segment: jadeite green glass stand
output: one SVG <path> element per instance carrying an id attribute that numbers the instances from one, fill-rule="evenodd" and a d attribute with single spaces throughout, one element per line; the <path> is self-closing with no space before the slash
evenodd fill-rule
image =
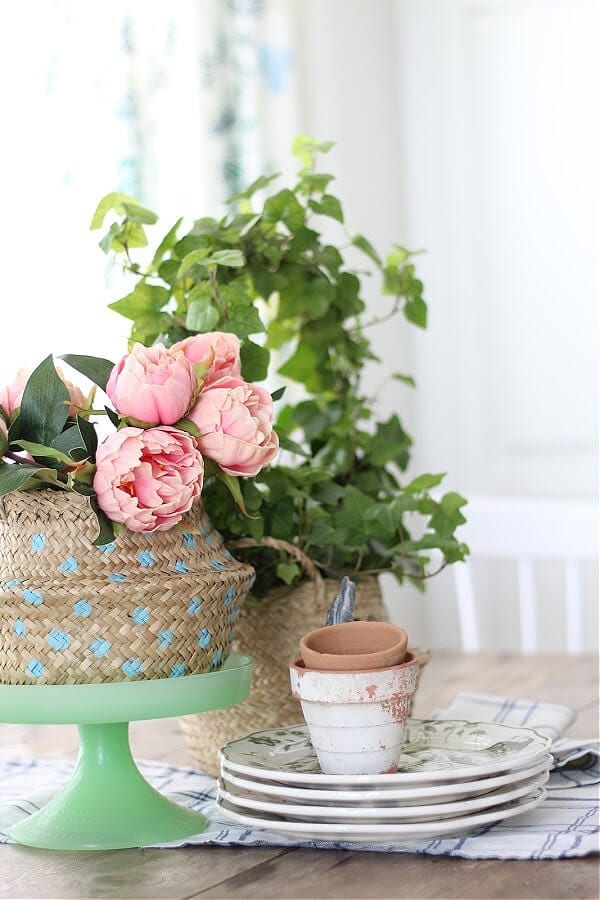
<path id="1" fill-rule="evenodd" d="M 8 723 L 78 724 L 80 738 L 80 750 L 76 768 L 68 784 L 46 806 L 11 829 L 9 836 L 20 844 L 40 848 L 69 851 L 141 847 L 178 840 L 200 832 L 208 825 L 205 816 L 166 799 L 143 778 L 132 757 L 128 736 L 129 721 L 179 716 L 227 707 L 243 701 L 249 694 L 253 664 L 252 657 L 232 653 L 220 669 L 211 673 L 166 679 L 81 685 L 0 685 L 0 721 Z"/>

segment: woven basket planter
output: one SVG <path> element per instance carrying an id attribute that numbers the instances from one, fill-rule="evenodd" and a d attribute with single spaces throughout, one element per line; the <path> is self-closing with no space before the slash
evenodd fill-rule
<path id="1" fill-rule="evenodd" d="M 340 586 L 337 580 L 322 579 L 312 562 L 295 547 L 282 541 L 266 538 L 263 543 L 285 551 L 299 562 L 309 578 L 282 596 L 256 604 L 247 604 L 242 608 L 236 631 L 234 649 L 252 654 L 256 661 L 250 698 L 233 708 L 184 717 L 181 721 L 188 748 L 201 769 L 215 775 L 219 768 L 217 752 L 224 744 L 253 732 L 276 728 L 302 721 L 303 717 L 299 702 L 292 697 L 289 676 L 289 661 L 298 654 L 300 636 L 325 624 L 326 613 Z M 384 621 L 387 617 L 377 578 L 364 577 L 357 583 L 356 618 Z M 429 653 L 417 650 L 422 668 L 429 658 Z M 252 541 L 241 541 L 231 547 L 252 546 Z"/>
<path id="2" fill-rule="evenodd" d="M 92 544 L 97 526 L 88 499 L 77 494 L 47 490 L 36 492 L 16 493 L 0 498 L 0 683 L 71 684 L 161 678 L 201 673 L 217 667 L 228 657 L 233 641 L 233 627 L 253 579 L 253 568 L 235 560 L 209 522 L 199 501 L 185 518 L 189 531 L 175 529 L 145 535 L 123 530 L 113 543 L 98 548 Z"/>

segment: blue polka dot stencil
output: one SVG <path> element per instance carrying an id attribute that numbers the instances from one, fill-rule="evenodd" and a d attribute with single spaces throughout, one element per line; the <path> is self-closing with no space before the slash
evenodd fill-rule
<path id="1" fill-rule="evenodd" d="M 57 651 L 61 651 L 66 649 L 70 646 L 71 638 L 69 634 L 59 629 L 54 629 L 47 635 L 46 640 L 51 648 Z"/>
<path id="2" fill-rule="evenodd" d="M 31 542 L 31 548 L 33 552 L 40 552 L 45 547 L 46 541 L 44 534 L 40 533 L 35 533 L 37 534 L 32 535 Z"/>
<path id="3" fill-rule="evenodd" d="M 188 566 L 182 561 L 177 561 L 174 567 L 175 571 L 179 574 L 188 574 L 189 570 Z"/>
<path id="4" fill-rule="evenodd" d="M 76 616 L 85 618 L 91 614 L 92 608 L 92 604 L 88 601 L 84 599 L 79 599 L 74 605 L 74 612 Z"/>
<path id="5" fill-rule="evenodd" d="M 70 556 L 60 564 L 59 569 L 65 574 L 71 574 L 75 572 L 78 568 L 78 564 L 75 558 Z"/>
<path id="6" fill-rule="evenodd" d="M 144 669 L 140 660 L 136 658 L 133 658 L 126 661 L 122 666 L 122 670 L 127 677 L 133 677 L 139 673 Z"/>
<path id="7" fill-rule="evenodd" d="M 206 648 L 210 644 L 211 640 L 211 634 L 209 630 L 204 628 L 200 631 L 198 639 L 198 643 L 201 648 Z"/>
<path id="8" fill-rule="evenodd" d="M 226 566 L 226 565 L 216 560 L 210 560 L 210 563 L 211 567 L 217 571 L 225 571 L 227 567 Z"/>
<path id="9" fill-rule="evenodd" d="M 116 542 L 113 541 L 103 545 L 99 545 L 98 548 L 101 552 L 105 554 L 109 554 L 113 552 L 116 546 Z"/>
<path id="10" fill-rule="evenodd" d="M 196 613 L 200 609 L 202 604 L 202 600 L 198 597 L 193 597 L 191 600 L 187 610 L 188 614 L 192 615 Z"/>
<path id="11" fill-rule="evenodd" d="M 111 644 L 108 640 L 101 638 L 96 638 L 90 646 L 90 650 L 93 652 L 96 657 L 101 658 L 105 656 L 108 652 L 110 650 Z"/>
<path id="12" fill-rule="evenodd" d="M 172 643 L 173 637 L 173 633 L 170 629 L 166 629 L 160 631 L 158 635 L 158 647 L 163 648 L 168 647 Z"/>
<path id="13" fill-rule="evenodd" d="M 22 596 L 26 601 L 34 606 L 39 606 L 44 602 L 42 593 L 36 589 L 27 588 L 23 589 Z"/>
<path id="14" fill-rule="evenodd" d="M 2 587 L 2 591 L 8 591 L 22 584 L 22 579 L 18 578 L 14 578 L 5 583 Z"/>
<path id="15" fill-rule="evenodd" d="M 183 540 L 186 547 L 194 549 L 195 545 L 195 539 L 192 533 L 188 531 L 183 531 Z"/>
<path id="16" fill-rule="evenodd" d="M 124 582 L 128 579 L 127 578 L 124 574 L 120 573 L 114 573 L 108 576 L 108 580 L 114 582 Z"/>
<path id="17" fill-rule="evenodd" d="M 170 677 L 176 678 L 185 675 L 186 668 L 185 664 L 181 663 L 176 663 L 171 668 Z"/>
<path id="18" fill-rule="evenodd" d="M 20 637 L 24 636 L 26 632 L 26 627 L 24 622 L 20 619 L 16 619 L 13 624 L 13 629 L 16 635 Z"/>
<path id="19" fill-rule="evenodd" d="M 234 588 L 230 587 L 227 591 L 224 600 L 226 606 L 229 606 L 234 598 L 236 593 Z"/>
<path id="20" fill-rule="evenodd" d="M 216 668 L 221 665 L 222 659 L 222 650 L 219 648 L 214 655 L 211 661 L 210 668 Z"/>
<path id="21" fill-rule="evenodd" d="M 137 558 L 138 561 L 142 567 L 150 567 L 154 566 L 155 562 L 155 558 L 151 552 L 146 550 L 143 550 L 138 553 Z"/>
<path id="22" fill-rule="evenodd" d="M 132 617 L 136 624 L 147 624 L 150 618 L 150 612 L 147 607 L 139 606 L 133 610 Z"/>
<path id="23" fill-rule="evenodd" d="M 29 674 L 36 678 L 40 677 L 44 671 L 44 666 L 39 660 L 35 659 L 31 659 L 27 666 L 27 670 Z"/>

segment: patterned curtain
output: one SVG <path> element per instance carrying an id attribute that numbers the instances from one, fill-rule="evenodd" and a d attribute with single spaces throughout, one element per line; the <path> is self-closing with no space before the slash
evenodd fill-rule
<path id="1" fill-rule="evenodd" d="M 97 200 L 111 189 L 132 193 L 160 214 L 165 227 L 179 215 L 199 216 L 219 214 L 221 201 L 264 171 L 282 169 L 297 127 L 297 70 L 292 40 L 296 2 L 288 0 L 106 0 L 102 4 L 75 0 L 34 0 L 25 4 L 14 3 L 4 14 L 0 40 L 0 74 L 4 135 L 0 151 L 5 185 L 0 237 L 4 250 L 3 303 L 27 312 L 23 325 L 27 347 L 15 342 L 3 350 L 0 379 L 9 379 L 16 366 L 35 362 L 48 352 L 114 353 L 114 341 L 127 330 L 122 320 L 106 311 L 105 260 L 87 226 Z"/>

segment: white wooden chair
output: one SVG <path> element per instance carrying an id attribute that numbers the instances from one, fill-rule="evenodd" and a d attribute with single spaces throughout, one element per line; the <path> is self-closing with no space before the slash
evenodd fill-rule
<path id="1" fill-rule="evenodd" d="M 471 548 L 470 560 L 487 559 L 510 559 L 516 562 L 518 576 L 521 649 L 526 655 L 539 651 L 535 566 L 545 561 L 562 561 L 564 570 L 564 596 L 567 610 L 566 649 L 570 654 L 583 651 L 584 607 L 581 574 L 581 563 L 598 557 L 598 512 L 596 504 L 590 501 L 507 497 L 471 496 L 465 511 L 468 521 L 458 534 Z M 478 605 L 473 577 L 473 563 L 452 566 L 457 598 L 459 624 L 463 649 L 468 652 L 477 652 L 482 648 L 478 623 Z"/>

